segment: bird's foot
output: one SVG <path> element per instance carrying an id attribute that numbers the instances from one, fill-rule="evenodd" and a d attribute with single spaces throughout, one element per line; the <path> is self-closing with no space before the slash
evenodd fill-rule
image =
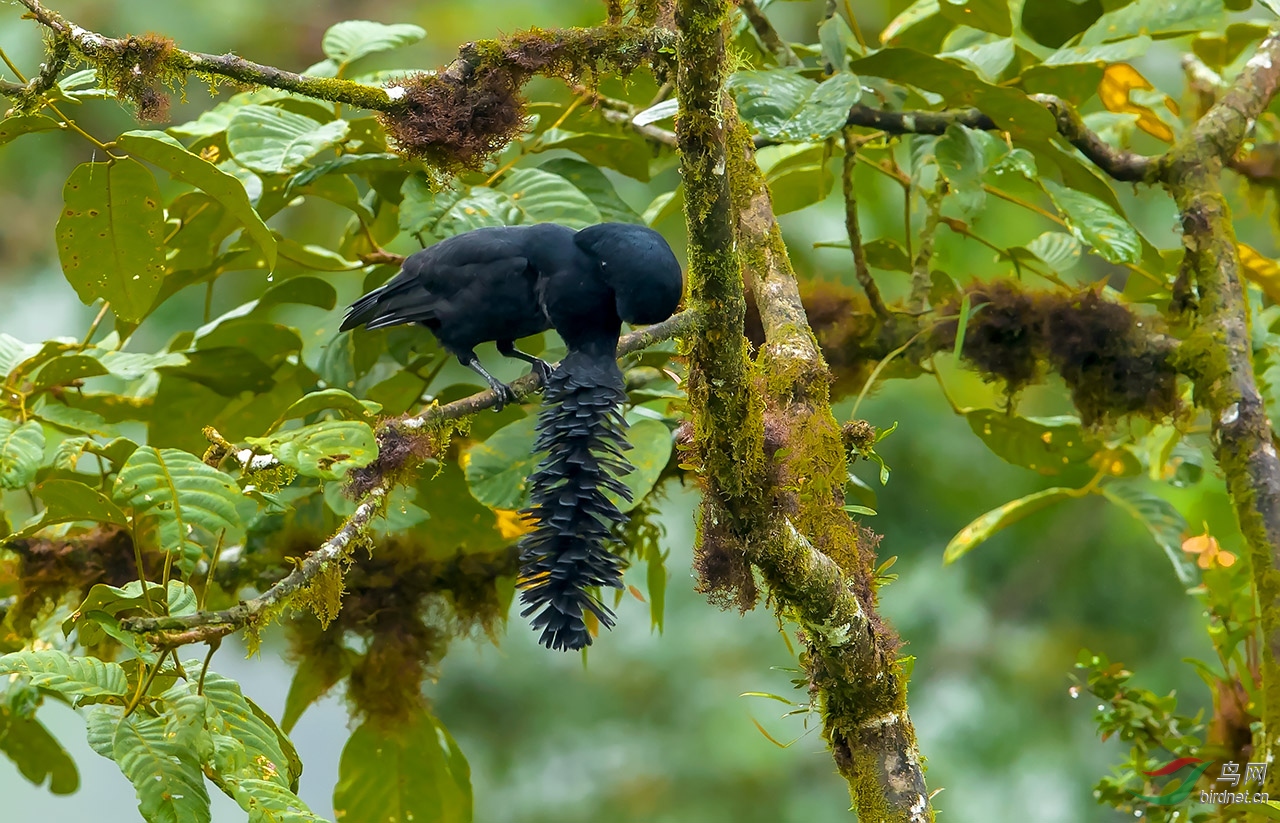
<path id="1" fill-rule="evenodd" d="M 545 361 L 537 358 L 535 358 L 531 361 L 532 369 L 531 373 L 538 375 L 541 388 L 545 388 L 553 371 L 553 367 Z"/>
<path id="2" fill-rule="evenodd" d="M 497 398 L 494 406 L 495 412 L 501 412 L 508 403 L 517 403 L 518 399 L 514 391 L 511 387 L 496 380 L 494 380 L 489 384 Z"/>

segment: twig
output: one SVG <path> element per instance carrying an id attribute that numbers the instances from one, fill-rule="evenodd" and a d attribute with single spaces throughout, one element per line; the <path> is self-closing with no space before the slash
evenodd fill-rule
<path id="1" fill-rule="evenodd" d="M 851 129 L 846 127 L 843 135 L 845 154 L 843 159 L 842 180 L 846 219 L 846 228 L 850 243 L 856 276 L 874 313 L 884 321 L 892 317 L 885 304 L 867 263 L 860 233 L 854 172 L 857 162 L 857 142 Z"/>
<path id="2" fill-rule="evenodd" d="M 930 266 L 932 259 L 937 231 L 941 218 L 942 203 L 947 190 L 946 180 L 939 174 L 935 188 L 924 195 L 925 207 L 925 222 L 921 232 L 919 248 L 913 260 L 911 284 L 907 305 L 908 312 L 919 314 L 925 310 L 931 283 L 931 275 Z"/>
<path id="3" fill-rule="evenodd" d="M 791 67 L 800 67 L 802 63 L 798 57 L 773 26 L 771 22 L 754 0 L 740 0 L 739 7 L 756 33 L 768 50 L 772 52 L 782 66 Z"/>

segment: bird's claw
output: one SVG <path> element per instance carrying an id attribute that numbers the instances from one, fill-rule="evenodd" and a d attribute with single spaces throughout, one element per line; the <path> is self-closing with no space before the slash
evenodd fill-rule
<path id="1" fill-rule="evenodd" d="M 495 412 L 501 412 L 505 407 L 507 403 L 518 403 L 518 398 L 513 389 L 508 385 L 496 381 L 490 386 L 496 396 L 496 401 L 494 406 Z"/>
<path id="2" fill-rule="evenodd" d="M 540 386 L 545 388 L 553 371 L 552 366 L 545 361 L 538 359 L 532 361 L 532 373 L 538 375 Z"/>

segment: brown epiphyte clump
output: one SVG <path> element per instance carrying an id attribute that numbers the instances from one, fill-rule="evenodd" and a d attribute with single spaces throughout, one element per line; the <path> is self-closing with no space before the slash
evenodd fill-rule
<path id="1" fill-rule="evenodd" d="M 754 608 L 759 598 L 759 591 L 741 542 L 734 538 L 724 520 L 724 513 L 704 495 L 701 514 L 700 537 L 695 548 L 694 567 L 697 573 L 696 591 L 707 597 L 708 601 L 722 609 L 737 608 L 742 614 Z"/>
<path id="2" fill-rule="evenodd" d="M 429 547 L 391 538 L 378 540 L 370 558 L 361 557 L 346 574 L 341 609 L 325 629 L 314 616 L 301 616 L 290 623 L 293 656 L 320 666 L 322 684 L 331 686 L 345 673 L 349 673 L 348 697 L 361 715 L 382 722 L 395 722 L 423 704 L 422 684 L 444 654 L 451 639 L 480 630 L 492 633 L 505 612 L 507 601 L 500 589 L 500 579 L 516 575 L 517 559 L 514 548 L 486 554 L 433 557 Z M 365 642 L 363 653 L 347 648 L 344 638 L 359 637 Z"/>
<path id="3" fill-rule="evenodd" d="M 350 499 L 359 500 L 389 477 L 393 477 L 407 465 L 419 465 L 437 455 L 438 439 L 420 432 L 406 431 L 394 421 L 388 421 L 379 427 L 376 436 L 379 449 L 377 457 L 369 465 L 350 470 L 344 491 Z"/>
<path id="4" fill-rule="evenodd" d="M 645 62 L 656 61 L 662 56 L 655 45 L 637 39 L 635 27 L 606 26 L 588 30 L 533 29 L 481 44 L 468 44 L 461 49 L 459 59 L 438 74 L 415 74 L 390 86 L 404 103 L 401 111 L 379 115 L 385 128 L 400 153 L 425 160 L 445 172 L 481 168 L 488 159 L 518 135 L 525 124 L 522 84 L 537 73 L 573 81 L 596 72 L 600 63 L 607 59 L 611 68 L 624 76 Z"/>
<path id="5" fill-rule="evenodd" d="M 114 54 L 109 57 L 97 56 L 97 66 L 104 86 L 112 88 L 120 98 L 132 101 L 137 107 L 137 115 L 140 120 L 154 122 L 167 120 L 169 108 L 169 97 L 159 89 L 162 83 L 171 82 L 177 74 L 170 68 L 170 61 L 176 49 L 173 39 L 152 33 L 148 33 L 140 36 L 131 35 L 112 42 Z"/>
<path id="6" fill-rule="evenodd" d="M 991 284 L 981 284 L 970 290 L 971 310 L 967 325 L 962 356 L 986 376 L 1002 379 L 1012 396 L 1041 377 L 1041 369 L 1038 360 L 1041 346 L 1042 318 L 1039 302 L 1043 296 L 1023 291 L 1012 283 L 998 282 Z M 934 333 L 933 344 L 938 350 L 954 347 L 959 323 L 954 320 L 939 324 Z M 956 315 L 959 311 L 958 304 L 942 311 L 946 315 Z"/>
<path id="7" fill-rule="evenodd" d="M 492 154 L 500 150 L 518 134 L 523 126 L 525 101 L 520 92 L 520 83 L 509 72 L 496 69 L 486 71 L 464 83 L 442 75 L 418 74 L 396 84 L 403 92 L 407 106 L 403 113 L 379 116 L 388 134 L 402 154 L 425 160 L 444 170 L 479 169 Z"/>
<path id="8" fill-rule="evenodd" d="M 972 306 L 961 356 L 986 376 L 1003 380 L 1010 396 L 1041 378 L 1045 364 L 1059 374 L 1067 385 L 1085 426 L 1132 413 L 1158 419 L 1178 411 L 1176 370 L 1170 358 L 1171 349 L 1158 329 L 1158 317 L 1141 317 L 1128 306 L 1104 299 L 1094 288 L 1064 294 L 1027 292 L 1011 282 L 977 285 L 969 291 Z M 954 347 L 959 321 L 952 320 L 937 326 L 931 344 L 936 351 Z M 948 314 L 959 313 L 958 303 L 943 310 Z"/>
<path id="9" fill-rule="evenodd" d="M 37 537 L 13 541 L 6 547 L 18 557 L 18 597 L 12 617 L 12 625 L 23 633 L 46 605 L 58 602 L 70 595 L 77 601 L 82 600 L 92 586 L 102 583 L 119 587 L 138 578 L 133 542 L 128 530 L 115 527 L 99 527 L 80 535 L 74 540 L 47 539 Z M 144 550 L 141 558 L 150 578 L 156 576 L 164 566 L 161 554 Z"/>

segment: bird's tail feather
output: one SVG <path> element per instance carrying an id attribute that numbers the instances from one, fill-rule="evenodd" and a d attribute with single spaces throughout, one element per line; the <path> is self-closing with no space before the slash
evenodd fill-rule
<path id="1" fill-rule="evenodd" d="M 534 616 L 532 626 L 541 630 L 540 642 L 549 648 L 574 651 L 592 643 L 584 618 L 588 610 L 608 629 L 614 625 L 614 613 L 587 590 L 599 586 L 621 587 L 621 560 L 607 546 L 616 540 L 609 529 L 627 518 L 605 494 L 606 489 L 629 501 L 631 492 L 617 478 L 633 470 L 622 454 L 631 447 L 625 438 L 626 424 L 619 407 L 626 396 L 623 377 L 613 356 L 571 351 L 547 381 L 544 398 L 546 404 L 538 419 L 536 448 L 547 453 L 531 480 L 533 506 L 525 511 L 537 524 L 521 541 L 522 617 Z"/>

